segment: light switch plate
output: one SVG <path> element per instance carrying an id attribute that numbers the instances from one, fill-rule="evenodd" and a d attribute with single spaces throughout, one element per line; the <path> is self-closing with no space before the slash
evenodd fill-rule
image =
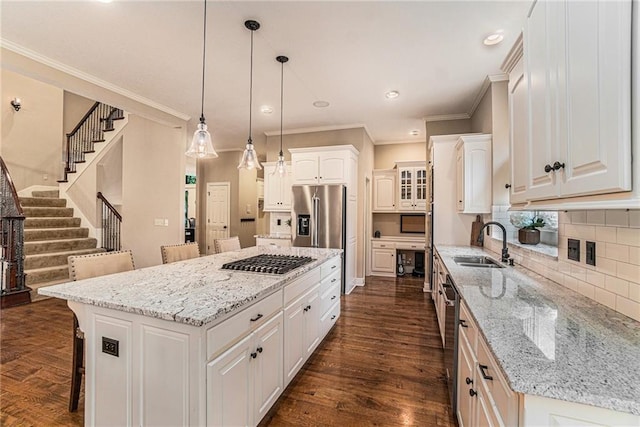
<path id="1" fill-rule="evenodd" d="M 568 252 L 567 256 L 569 260 L 580 261 L 580 240 L 568 238 Z"/>
<path id="2" fill-rule="evenodd" d="M 585 259 L 586 264 L 594 266 L 596 265 L 596 242 L 587 241 L 586 244 L 586 261 Z"/>

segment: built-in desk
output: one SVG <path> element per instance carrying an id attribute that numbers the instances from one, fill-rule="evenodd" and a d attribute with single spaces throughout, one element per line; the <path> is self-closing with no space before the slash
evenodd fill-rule
<path id="1" fill-rule="evenodd" d="M 405 261 L 404 263 L 405 273 L 410 274 L 415 266 L 416 252 L 423 253 L 422 259 L 424 262 L 425 237 L 385 236 L 387 237 L 372 238 L 371 245 L 371 275 L 375 276 L 392 277 L 396 276 L 398 261 L 399 256 L 405 255 Z"/>

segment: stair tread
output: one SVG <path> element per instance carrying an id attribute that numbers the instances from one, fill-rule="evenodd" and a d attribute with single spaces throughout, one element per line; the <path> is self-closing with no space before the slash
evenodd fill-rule
<path id="1" fill-rule="evenodd" d="M 70 255 L 83 254 L 87 254 L 97 252 L 104 252 L 105 250 L 101 248 L 91 248 L 89 249 L 82 249 L 66 251 L 54 252 L 47 252 L 28 255 L 25 255 L 25 258 L 30 258 L 46 256 L 58 256 L 67 254 Z"/>
<path id="2" fill-rule="evenodd" d="M 33 269 L 24 269 L 25 273 L 30 273 L 32 274 L 41 272 L 58 271 L 64 270 L 68 270 L 68 266 L 66 265 L 59 265 L 55 266 L 49 267 L 44 267 Z"/>

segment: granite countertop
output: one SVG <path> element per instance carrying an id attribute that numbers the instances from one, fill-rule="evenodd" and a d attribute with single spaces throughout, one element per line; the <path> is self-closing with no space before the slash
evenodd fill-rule
<path id="1" fill-rule="evenodd" d="M 437 250 L 511 386 L 516 392 L 580 403 L 640 415 L 640 323 L 579 294 L 521 267 L 507 267 L 502 269 L 465 267 L 456 264 L 452 257 L 460 255 L 489 255 L 499 260 L 495 253 L 467 246 L 437 246 Z"/>
<path id="2" fill-rule="evenodd" d="M 254 235 L 255 238 L 276 239 L 291 240 L 291 235 L 289 234 L 261 234 L 259 235 Z"/>
<path id="3" fill-rule="evenodd" d="M 237 251 L 233 251 L 183 261 L 46 287 L 39 288 L 37 293 L 68 300 L 198 326 L 206 324 L 277 290 L 293 279 L 314 268 L 330 258 L 343 253 L 339 249 L 251 247 Z M 220 270 L 224 263 L 265 253 L 313 257 L 315 261 L 282 275 Z"/>

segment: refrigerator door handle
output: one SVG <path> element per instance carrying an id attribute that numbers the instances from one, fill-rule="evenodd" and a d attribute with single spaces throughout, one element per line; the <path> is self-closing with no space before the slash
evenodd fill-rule
<path id="1" fill-rule="evenodd" d="M 314 195 L 312 199 L 313 209 L 312 227 L 311 240 L 311 247 L 318 247 L 318 225 L 319 207 L 319 203 L 320 199 Z"/>

